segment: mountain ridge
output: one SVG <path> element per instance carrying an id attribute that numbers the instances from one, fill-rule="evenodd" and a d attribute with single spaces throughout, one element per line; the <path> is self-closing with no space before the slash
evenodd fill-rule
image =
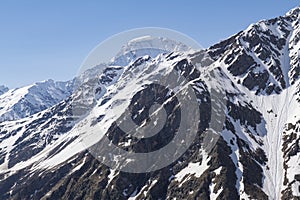
<path id="1" fill-rule="evenodd" d="M 35 83 L 35 84 L 20 88 L 8 90 L 0 96 L 0 121 L 15 120 L 21 119 L 27 117 L 44 110 L 58 103 L 66 98 L 71 94 L 73 90 L 72 86 L 74 83 L 72 80 L 67 82 L 55 82 L 52 80 L 46 80 L 46 81 Z"/>

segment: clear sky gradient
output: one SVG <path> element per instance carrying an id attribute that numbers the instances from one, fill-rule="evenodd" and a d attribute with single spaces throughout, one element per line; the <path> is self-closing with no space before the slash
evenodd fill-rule
<path id="1" fill-rule="evenodd" d="M 216 0 L 204 1 L 190 0 L 174 1 L 153 0 L 149 1 L 125 0 L 96 1 L 58 0 L 45 1 L 35 0 L 18 1 L 12 0 L 0 1 L 0 85 L 4 84 L 11 88 L 23 86 L 50 78 L 56 80 L 68 80 L 76 75 L 83 61 L 90 51 L 102 41 L 114 34 L 130 29 L 145 27 L 160 27 L 173 29 L 186 34 L 198 41 L 204 47 L 208 47 L 248 27 L 251 23 L 285 14 L 288 10 L 300 5 L 300 1 L 292 0 L 253 0 L 249 1 L 235 0 Z"/>

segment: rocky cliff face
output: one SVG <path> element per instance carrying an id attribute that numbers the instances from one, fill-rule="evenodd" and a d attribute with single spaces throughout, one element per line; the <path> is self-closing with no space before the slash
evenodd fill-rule
<path id="1" fill-rule="evenodd" d="M 300 199 L 300 135 L 300 99 L 299 32 L 300 8 L 295 8 L 284 16 L 269 20 L 264 20 L 252 25 L 247 29 L 203 51 L 184 53 L 167 53 L 154 57 L 144 55 L 125 66 L 108 66 L 97 74 L 85 77 L 85 82 L 68 97 L 51 107 L 19 120 L 0 122 L 0 199 L 202 199 Z M 146 75 L 168 74 L 172 69 L 181 73 L 195 92 L 200 112 L 197 135 L 186 152 L 168 166 L 154 172 L 140 173 L 123 172 L 109 168 L 94 157 L 85 147 L 96 148 L 101 147 L 101 141 L 97 142 L 104 134 L 115 145 L 127 151 L 146 152 L 160 149 L 175 137 L 180 118 L 180 103 L 171 92 L 150 84 L 145 84 Z M 124 133 L 117 125 L 118 119 L 122 119 L 126 108 L 132 113 L 137 124 L 147 123 L 150 108 L 154 101 L 164 105 L 169 117 L 159 134 L 147 140 L 141 140 Z M 214 110 L 211 90 L 224 90 L 225 103 L 218 103 L 219 109 L 225 113 L 224 123 L 213 146 L 207 148 L 206 135 L 218 130 L 210 125 Z M 102 127 L 102 134 L 96 133 L 98 127 Z M 92 132 L 94 141 L 87 140 Z M 133 86 L 126 90 L 126 85 Z M 158 155 L 158 160 L 165 155 Z"/>

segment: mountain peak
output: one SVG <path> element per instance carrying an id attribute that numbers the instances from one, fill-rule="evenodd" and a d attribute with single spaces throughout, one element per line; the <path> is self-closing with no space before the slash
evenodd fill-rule
<path id="1" fill-rule="evenodd" d="M 1 95 L 9 90 L 9 88 L 3 85 L 0 85 L 0 95 Z"/>
<path id="2" fill-rule="evenodd" d="M 223 42 L 210 48 L 211 54 L 212 56 L 216 55 L 216 52 L 225 52 L 225 58 L 222 58 L 226 64 L 230 66 L 228 69 L 237 78 L 239 83 L 245 86 L 250 90 L 255 91 L 256 94 L 267 95 L 275 93 L 280 93 L 291 85 L 295 84 L 300 78 L 299 56 L 300 40 L 299 34 L 300 32 L 300 26 L 299 22 L 300 16 L 300 7 L 297 7 L 288 12 L 286 15 L 280 16 L 272 19 L 262 20 L 256 23 L 252 24 L 245 30 Z"/>
<path id="3" fill-rule="evenodd" d="M 292 9 L 286 13 L 286 16 L 295 16 L 293 17 L 297 16 L 295 17 L 299 16 L 300 10 L 300 6 L 296 7 Z"/>
<path id="4" fill-rule="evenodd" d="M 170 52 L 175 51 L 186 51 L 190 49 L 190 47 L 189 47 L 184 44 L 180 42 L 169 39 L 162 37 L 155 37 L 148 35 L 144 35 L 146 36 L 139 37 L 131 40 L 122 48 L 121 52 L 123 52 L 141 49 L 150 48 L 157 49 L 166 50 Z"/>
<path id="5" fill-rule="evenodd" d="M 119 65 L 123 66 L 127 65 L 138 58 L 143 56 L 148 55 L 151 57 L 155 57 L 160 54 L 164 53 L 168 53 L 180 51 L 188 51 L 192 49 L 188 46 L 180 42 L 166 38 L 162 37 L 156 37 L 148 35 L 143 35 L 145 36 L 138 37 L 131 40 L 125 45 L 124 45 L 114 58 L 112 60 L 112 64 L 115 65 Z"/>

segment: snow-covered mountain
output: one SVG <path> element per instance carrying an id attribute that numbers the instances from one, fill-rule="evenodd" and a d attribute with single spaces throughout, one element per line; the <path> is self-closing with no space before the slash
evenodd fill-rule
<path id="1" fill-rule="evenodd" d="M 86 71 L 79 76 L 70 81 L 62 82 L 56 82 L 52 80 L 49 80 L 20 88 L 10 90 L 4 86 L 0 86 L 0 95 L 5 94 L 0 97 L 0 121 L 15 120 L 27 117 L 44 110 L 60 102 L 70 96 L 80 82 L 84 82 L 90 79 L 93 79 L 103 72 L 102 70 L 107 66 L 125 66 L 139 58 L 147 55 L 148 56 L 155 57 L 163 53 L 167 53 L 179 51 L 187 51 L 191 49 L 184 44 L 172 40 L 159 37 L 154 37 L 147 36 L 134 39 L 128 42 L 112 60 L 109 64 L 100 64 Z"/>
<path id="2" fill-rule="evenodd" d="M 4 94 L 0 95 L 0 121 L 5 121 L 16 120 L 24 118 L 32 115 L 48 108 L 60 102 L 72 94 L 73 89 L 74 81 L 62 82 L 55 82 L 52 80 L 48 80 L 46 81 L 37 83 L 24 87 L 10 90 L 3 88 L 5 92 Z"/>
<path id="3" fill-rule="evenodd" d="M 89 80 L 89 79 L 93 79 L 100 75 L 107 66 L 115 66 L 124 67 L 134 62 L 138 59 L 145 56 L 149 56 L 150 58 L 154 58 L 161 54 L 165 54 L 173 52 L 187 52 L 193 49 L 184 44 L 173 40 L 161 37 L 147 36 L 143 36 L 130 40 L 128 43 L 121 47 L 120 51 L 113 57 L 109 63 L 101 63 L 82 72 L 76 79 L 75 84 L 80 85 L 81 82 L 85 82 Z"/>
<path id="4" fill-rule="evenodd" d="M 245 30 L 205 50 L 170 53 L 157 51 L 154 57 L 151 51 L 133 56 L 124 47 L 118 57 L 125 55 L 118 65 L 114 64 L 98 67 L 99 71 L 91 70 L 82 77 L 83 83 L 68 97 L 52 106 L 23 119 L 11 121 L 6 120 L 0 123 L 0 199 L 194 199 L 300 199 L 300 67 L 299 62 L 300 36 L 300 8 L 295 8 L 283 16 L 269 20 L 263 20 L 250 26 Z M 86 149 L 87 147 L 98 148 L 104 134 L 117 146 L 126 150 L 143 152 L 162 147 L 174 136 L 178 123 L 178 103 L 171 91 L 159 90 L 157 95 L 152 95 L 156 85 L 146 84 L 149 77 L 170 74 L 173 69 L 183 75 L 195 92 L 200 111 L 199 129 L 195 140 L 186 152 L 173 163 L 157 171 L 144 173 L 121 172 L 111 169 L 94 158 Z M 116 124 L 117 119 L 123 119 L 125 110 L 129 109 L 135 117 L 136 122 L 141 124 L 146 121 L 150 105 L 160 100 L 166 106 L 169 118 L 164 128 L 154 140 L 144 142 L 123 133 Z M 225 112 L 225 121 L 214 146 L 208 152 L 205 147 L 205 135 L 218 130 L 208 126 L 212 120 L 210 116 L 213 110 L 209 89 L 225 91 L 226 104 L 218 103 L 218 110 Z M 140 38 L 133 42 L 137 44 L 147 42 L 150 38 Z M 179 92 L 185 94 L 186 90 L 184 86 Z M 171 51 L 182 48 L 173 46 Z M 158 160 L 166 155 L 158 155 Z M 12 93 L 9 91 L 0 97 Z M 164 46 L 163 39 L 159 43 Z M 102 131 L 99 135 L 99 126 Z"/>
<path id="5" fill-rule="evenodd" d="M 145 36 L 141 36 L 143 37 L 136 38 L 130 41 L 125 45 L 122 48 L 112 60 L 111 65 L 125 66 L 136 60 L 138 58 L 147 55 L 153 58 L 154 58 L 158 55 L 164 53 L 188 51 L 192 49 L 191 48 L 182 43 L 172 40 L 161 37 Z"/>

